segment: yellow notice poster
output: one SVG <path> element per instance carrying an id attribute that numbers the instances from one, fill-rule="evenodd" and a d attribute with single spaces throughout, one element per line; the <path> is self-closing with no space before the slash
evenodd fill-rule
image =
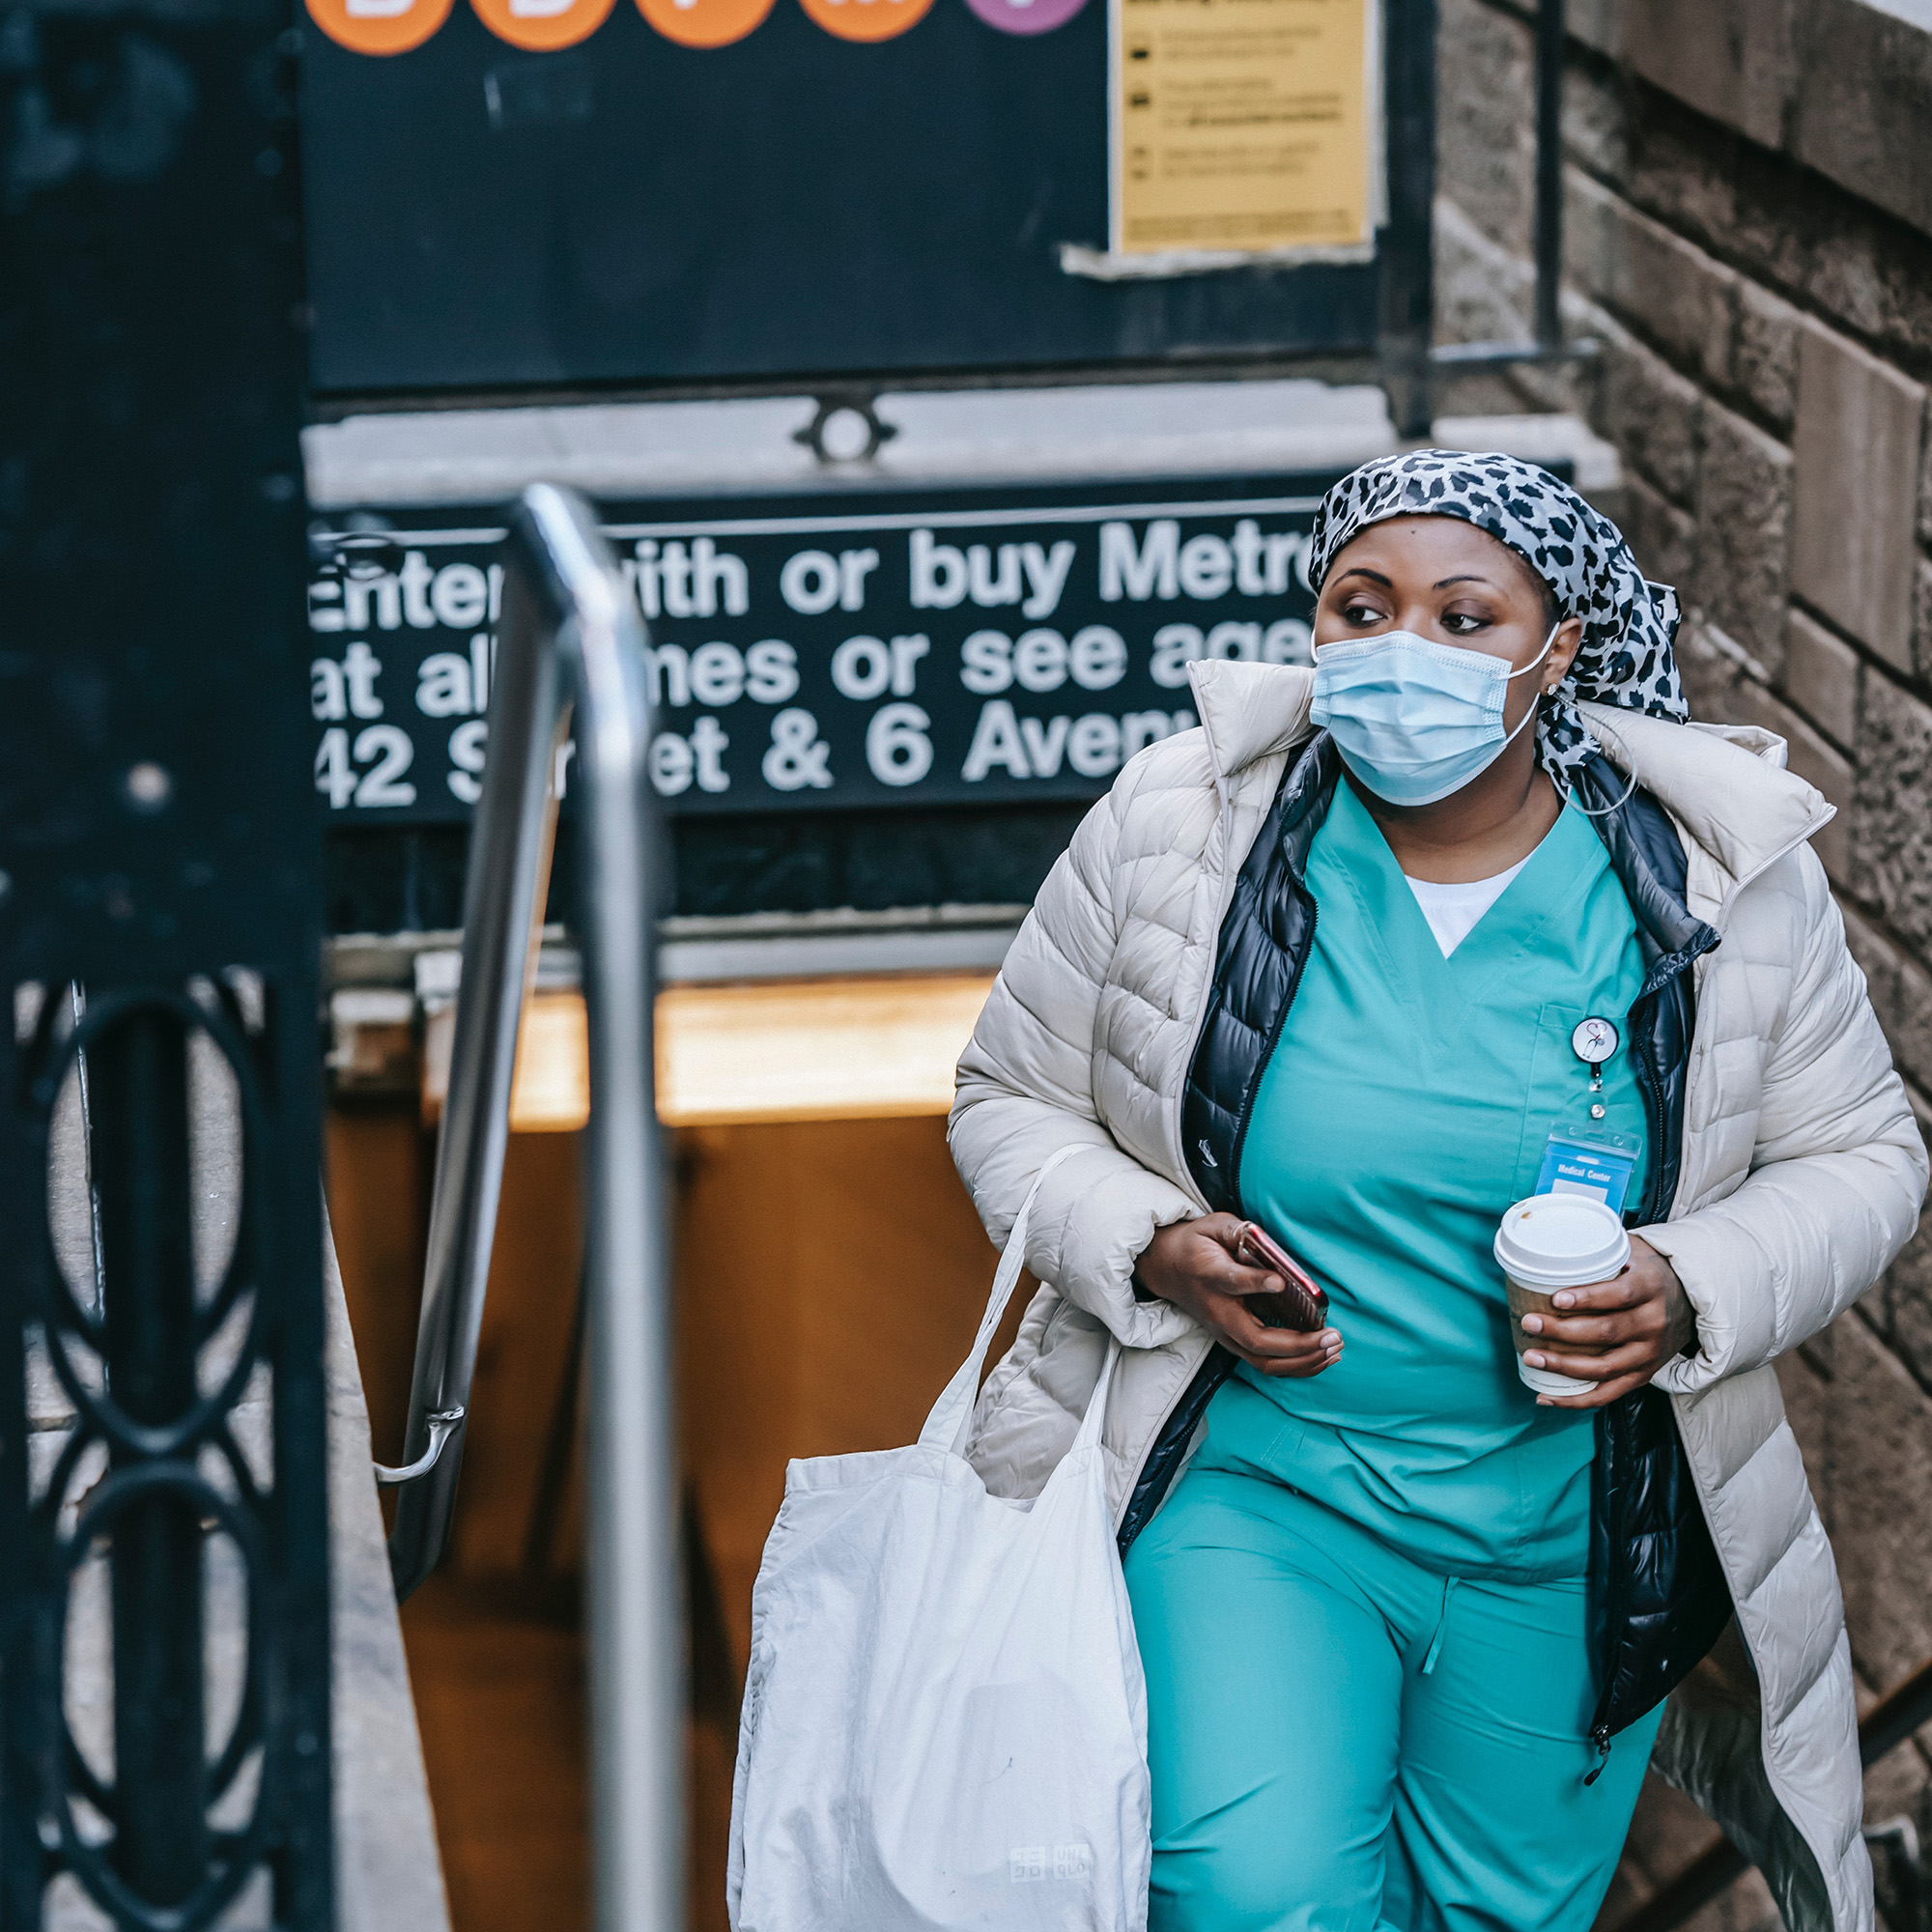
<path id="1" fill-rule="evenodd" d="M 1374 218 L 1367 10 L 1377 0 L 1113 0 L 1113 250 L 1117 255 L 1352 248 L 1371 243 Z"/>

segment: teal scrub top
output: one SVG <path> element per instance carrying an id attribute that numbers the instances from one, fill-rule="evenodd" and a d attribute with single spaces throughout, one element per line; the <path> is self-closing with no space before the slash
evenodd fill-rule
<path id="1" fill-rule="evenodd" d="M 1540 1406 L 1518 1376 L 1492 1238 L 1506 1208 L 1535 1191 L 1551 1126 L 1586 1121 L 1593 1097 L 1607 1106 L 1603 1125 L 1643 1141 L 1645 1113 L 1630 1067 L 1628 1014 L 1645 977 L 1633 914 L 1601 839 L 1586 817 L 1569 806 L 1494 904 L 1446 959 L 1371 814 L 1344 781 L 1311 847 L 1305 880 L 1319 912 L 1299 988 L 1259 1086 L 1237 1177 L 1244 1208 L 1312 1268 L 1331 1295 L 1330 1322 L 1346 1339 L 1339 1362 L 1316 1378 L 1268 1378 L 1242 1366 L 1208 1410 L 1210 1459 L 1255 1464 L 1447 1575 L 1534 1580 L 1580 1577 L 1586 1566 L 1594 1414 Z M 1570 1037 L 1589 1015 L 1612 1018 L 1623 1037 L 1595 1097 Z M 1625 1205 L 1642 1200 L 1650 1151 L 1644 1147 Z"/>

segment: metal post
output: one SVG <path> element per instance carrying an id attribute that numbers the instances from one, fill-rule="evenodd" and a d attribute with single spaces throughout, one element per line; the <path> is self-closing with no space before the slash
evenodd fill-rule
<path id="1" fill-rule="evenodd" d="M 1535 331 L 1539 347 L 1551 350 L 1560 346 L 1563 338 L 1560 299 L 1563 264 L 1563 196 L 1562 97 L 1566 45 L 1565 0 L 1540 0 L 1537 24 L 1535 257 L 1537 270 Z"/>
<path id="2" fill-rule="evenodd" d="M 1435 180 L 1437 0 L 1385 0 L 1388 221 L 1380 239 L 1381 280 L 1378 357 L 1397 433 L 1406 439 L 1427 436 L 1434 415 L 1431 350 L 1434 328 L 1433 221 Z"/>
<path id="3" fill-rule="evenodd" d="M 593 1747 L 596 1922 L 600 1932 L 672 1932 L 684 1922 L 683 1630 L 678 1575 L 673 1386 L 662 1155 L 654 1098 L 653 796 L 646 781 L 650 709 L 637 620 L 594 526 L 581 505 L 556 492 L 528 492 L 523 509 L 576 591 L 575 641 L 580 691 L 579 762 L 586 797 L 581 902 L 585 908 L 592 1122 L 586 1238 L 589 1385 L 589 1684 Z"/>
<path id="4" fill-rule="evenodd" d="M 139 1424 L 161 1428 L 194 1406 L 196 1354 L 185 1038 L 179 1027 L 151 1010 L 107 1033 L 92 1054 L 93 1165 L 99 1183 L 108 1386 L 117 1404 Z M 179 1905 L 204 1877 L 202 1539 L 198 1513 L 179 1496 L 162 1492 L 128 1507 L 112 1540 L 111 1564 L 115 1669 L 116 1868 L 136 1892 L 157 1905 Z M 116 1450 L 114 1467 L 138 1466 L 138 1460 Z"/>

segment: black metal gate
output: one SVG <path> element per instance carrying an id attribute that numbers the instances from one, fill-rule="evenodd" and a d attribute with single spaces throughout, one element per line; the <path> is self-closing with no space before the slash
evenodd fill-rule
<path id="1" fill-rule="evenodd" d="M 249 1887 L 270 1886 L 275 1924 L 319 1930 L 331 1922 L 327 1571 L 316 1011 L 319 857 L 301 716 L 303 510 L 298 435 L 303 316 L 289 14 L 276 0 L 130 0 L 84 8 L 32 1 L 0 9 L 0 1928 L 28 1932 L 63 1873 L 123 1926 L 195 1932 Z M 49 1228 L 49 1152 L 62 1084 L 84 1060 L 93 1194 L 92 1270 L 65 1274 Z M 112 1719 L 79 1739 L 63 1674 L 80 1577 L 99 1574 L 94 1631 L 111 1624 Z M 210 1259 L 191 1195 L 207 1181 L 206 1119 L 190 1122 L 192 1088 L 220 1094 L 240 1151 L 230 1253 Z M 224 1618 L 209 1603 L 215 1582 L 233 1591 Z"/>

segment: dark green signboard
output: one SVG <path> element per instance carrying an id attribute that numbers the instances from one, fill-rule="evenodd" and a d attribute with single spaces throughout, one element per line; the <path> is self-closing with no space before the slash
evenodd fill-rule
<path id="1" fill-rule="evenodd" d="M 1136 750 L 1196 724 L 1187 665 L 1201 657 L 1307 663 L 1312 600 L 1305 581 L 1308 530 L 1327 474 L 849 497 L 605 505 L 606 527 L 647 621 L 658 728 L 651 754 L 652 781 L 672 814 L 1062 801 L 1098 796 Z M 474 801 L 485 753 L 499 529 L 472 512 L 375 520 L 358 512 L 355 528 L 318 529 L 310 607 L 316 784 L 335 821 L 461 819 Z"/>

